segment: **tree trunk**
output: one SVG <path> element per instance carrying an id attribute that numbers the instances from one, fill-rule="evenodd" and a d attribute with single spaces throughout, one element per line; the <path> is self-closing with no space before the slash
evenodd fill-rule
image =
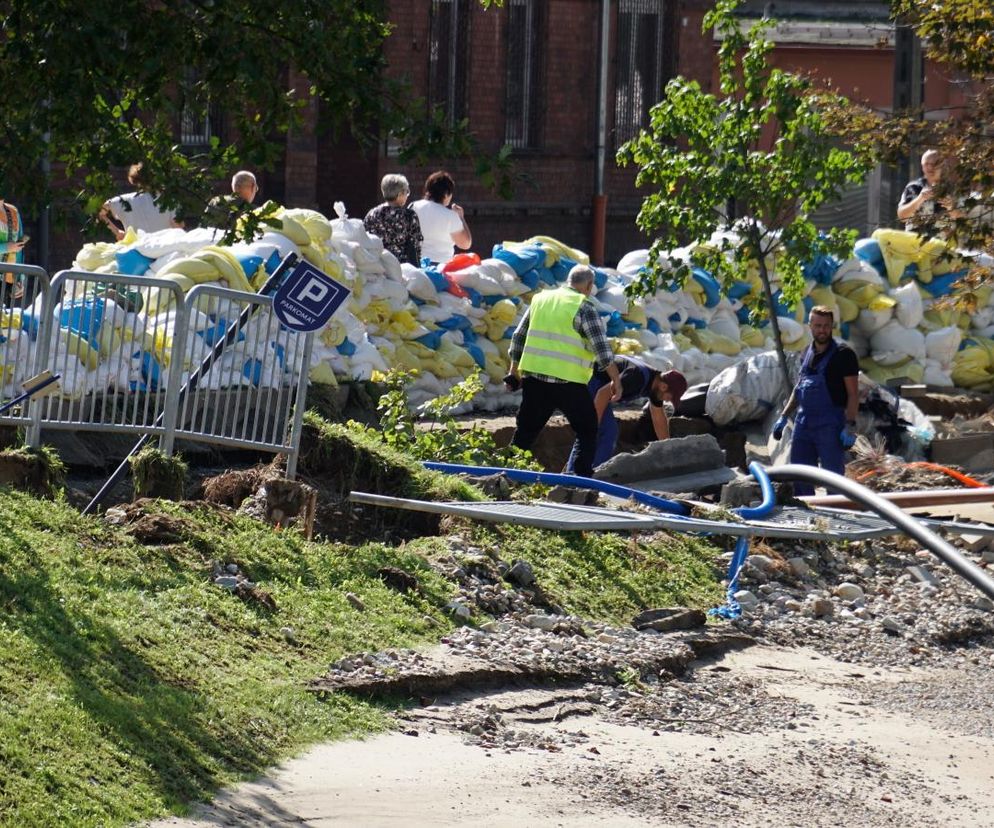
<path id="1" fill-rule="evenodd" d="M 774 343 L 781 369 L 783 384 L 786 393 L 789 397 L 793 386 L 790 379 L 785 353 L 781 339 L 780 328 L 774 299 L 769 279 L 769 275 L 764 256 L 760 251 L 760 245 L 756 244 L 754 248 L 757 252 L 759 271 L 767 303 L 771 326 L 773 331 Z"/>

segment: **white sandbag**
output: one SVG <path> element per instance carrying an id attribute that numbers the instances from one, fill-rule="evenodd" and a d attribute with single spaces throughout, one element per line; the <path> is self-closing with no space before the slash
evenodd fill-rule
<path id="1" fill-rule="evenodd" d="M 438 292 L 430 278 L 421 270 L 405 262 L 401 265 L 403 281 L 410 295 L 426 302 L 436 302 L 438 297 Z"/>
<path id="2" fill-rule="evenodd" d="M 739 323 L 737 318 L 730 307 L 724 307 L 718 306 L 712 315 L 709 325 L 709 330 L 715 333 L 738 342 L 740 336 Z"/>
<path id="3" fill-rule="evenodd" d="M 629 300 L 622 286 L 615 284 L 609 284 L 596 293 L 596 300 L 614 311 L 616 311 L 621 314 L 627 314 L 629 306 Z"/>
<path id="4" fill-rule="evenodd" d="M 727 425 L 761 419 L 776 407 L 784 395 L 782 377 L 778 356 L 773 350 L 727 367 L 710 382 L 705 403 L 705 413 L 718 425 Z"/>
<path id="5" fill-rule="evenodd" d="M 869 336 L 884 327 L 893 317 L 894 309 L 888 307 L 877 310 L 872 310 L 868 308 L 861 309 L 859 316 L 852 325 Z"/>
<path id="6" fill-rule="evenodd" d="M 870 352 L 870 340 L 868 336 L 861 331 L 857 330 L 854 326 L 850 326 L 848 339 L 846 340 L 858 358 L 862 358 L 868 356 Z"/>
<path id="7" fill-rule="evenodd" d="M 892 290 L 890 294 L 898 303 L 895 309 L 895 317 L 900 324 L 907 328 L 916 328 L 922 320 L 923 310 L 922 297 L 916 282 L 910 282 Z"/>
<path id="8" fill-rule="evenodd" d="M 880 365 L 894 365 L 902 363 L 909 357 L 917 361 L 924 360 L 926 355 L 925 335 L 916 329 L 903 327 L 897 319 L 893 319 L 870 336 L 870 346 L 873 359 Z"/>
<path id="9" fill-rule="evenodd" d="M 925 348 L 927 357 L 945 366 L 951 366 L 962 340 L 962 332 L 958 326 L 950 326 L 926 333 L 925 339 Z"/>
<path id="10" fill-rule="evenodd" d="M 401 264 L 396 257 L 391 251 L 384 249 L 380 254 L 380 261 L 384 272 L 387 278 L 397 282 L 403 282 L 403 273 Z"/>
<path id="11" fill-rule="evenodd" d="M 942 387 L 954 387 L 954 382 L 951 375 L 951 369 L 932 359 L 926 359 L 924 363 L 925 367 L 923 382 L 927 385 Z"/>
<path id="12" fill-rule="evenodd" d="M 635 275 L 643 266 L 647 264 L 649 253 L 648 249 L 633 250 L 623 256 L 618 265 L 618 271 L 622 273 Z"/>
<path id="13" fill-rule="evenodd" d="M 872 265 L 855 256 L 843 262 L 833 276 L 832 280 L 833 284 L 838 282 L 861 281 L 877 286 L 883 289 L 886 285 L 884 279 Z"/>
<path id="14" fill-rule="evenodd" d="M 802 324 L 791 318 L 787 317 L 778 317 L 778 322 L 780 330 L 781 341 L 786 345 L 794 344 L 805 337 L 806 333 L 806 328 Z"/>

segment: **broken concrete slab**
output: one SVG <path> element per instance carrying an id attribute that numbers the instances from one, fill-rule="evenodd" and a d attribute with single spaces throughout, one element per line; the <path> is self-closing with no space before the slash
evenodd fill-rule
<path id="1" fill-rule="evenodd" d="M 625 483 L 671 477 L 705 471 L 725 468 L 725 455 L 715 438 L 710 433 L 653 442 L 640 452 L 633 454 L 620 454 L 610 459 L 595 470 L 595 478 L 614 482 Z"/>
<path id="2" fill-rule="evenodd" d="M 632 482 L 627 484 L 629 487 L 664 496 L 668 495 L 700 493 L 705 490 L 718 488 L 724 484 L 737 479 L 741 475 L 734 469 L 726 467 L 722 468 L 671 477 Z"/>
<path id="3" fill-rule="evenodd" d="M 632 624 L 639 631 L 652 629 L 661 632 L 691 629 L 704 626 L 706 622 L 706 614 L 702 610 L 683 607 L 652 609 L 641 612 L 633 619 Z"/>
<path id="4" fill-rule="evenodd" d="M 937 585 L 939 582 L 936 576 L 925 566 L 909 566 L 906 571 L 916 580 L 922 583 Z"/>

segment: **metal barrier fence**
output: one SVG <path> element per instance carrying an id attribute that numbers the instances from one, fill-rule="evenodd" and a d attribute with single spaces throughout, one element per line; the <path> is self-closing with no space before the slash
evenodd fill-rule
<path id="1" fill-rule="evenodd" d="M 295 473 L 313 334 L 297 334 L 283 327 L 273 314 L 271 298 L 209 285 L 196 286 L 184 297 L 182 288 L 173 280 L 62 270 L 52 282 L 41 268 L 24 265 L 0 265 L 0 273 L 13 275 L 25 285 L 22 299 L 13 299 L 6 279 L 0 289 L 4 301 L 0 325 L 0 403 L 20 394 L 20 382 L 46 368 L 60 376 L 61 391 L 0 417 L 0 424 L 25 426 L 28 446 L 40 446 L 42 429 L 154 435 L 165 453 L 172 453 L 176 438 L 288 454 L 288 478 Z M 181 398 L 183 383 L 227 332 L 232 342 L 194 389 Z M 234 334 L 244 308 L 252 309 L 248 321 Z"/>

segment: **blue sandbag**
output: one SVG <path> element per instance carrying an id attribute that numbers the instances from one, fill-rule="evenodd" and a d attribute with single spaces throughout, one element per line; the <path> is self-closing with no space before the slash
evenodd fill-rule
<path id="1" fill-rule="evenodd" d="M 930 283 L 921 283 L 921 287 L 925 289 L 929 294 L 935 297 L 945 296 L 951 293 L 953 284 L 967 275 L 968 270 L 962 270 L 951 273 L 933 277 Z"/>
<path id="2" fill-rule="evenodd" d="M 599 268 L 593 268 L 594 272 L 594 279 L 595 287 L 599 290 L 605 287 L 609 280 L 609 274 L 608 274 Z"/>
<path id="3" fill-rule="evenodd" d="M 750 293 L 752 289 L 752 285 L 750 283 L 743 281 L 737 281 L 731 285 L 731 286 L 727 292 L 727 297 L 731 300 L 737 300 L 741 299 Z"/>
<path id="4" fill-rule="evenodd" d="M 658 322 L 653 318 L 648 318 L 646 326 L 647 330 L 654 334 L 659 334 L 662 330 Z"/>
<path id="5" fill-rule="evenodd" d="M 500 244 L 496 244 L 493 249 L 492 256 L 506 263 L 520 276 L 530 270 L 544 264 L 547 251 L 536 245 L 531 245 L 512 251 Z"/>
<path id="6" fill-rule="evenodd" d="M 249 359 L 244 363 L 242 372 L 245 377 L 250 380 L 253 386 L 258 387 L 260 382 L 263 368 L 263 363 L 257 359 Z"/>
<path id="7" fill-rule="evenodd" d="M 709 308 L 715 307 L 721 299 L 721 291 L 719 283 L 712 275 L 702 268 L 698 267 L 694 267 L 690 269 L 692 277 L 703 287 L 705 295 L 704 307 Z"/>
<path id="8" fill-rule="evenodd" d="M 446 330 L 467 330 L 472 328 L 472 323 L 468 318 L 460 314 L 455 314 L 447 319 L 437 322 L 440 327 Z"/>
<path id="9" fill-rule="evenodd" d="M 135 249 L 124 252 L 115 253 L 115 259 L 117 264 L 118 272 L 125 275 L 143 275 L 148 269 L 154 259 L 145 256 Z"/>
<path id="10" fill-rule="evenodd" d="M 250 281 L 254 277 L 263 261 L 262 256 L 252 255 L 244 255 L 236 257 L 245 275 Z"/>
<path id="11" fill-rule="evenodd" d="M 839 327 L 841 339 L 849 340 L 850 330 L 850 322 L 840 322 Z"/>
<path id="12" fill-rule="evenodd" d="M 201 337 L 208 345 L 213 345 L 224 337 L 227 331 L 228 326 L 228 322 L 224 317 L 216 319 L 213 324 L 201 331 L 197 331 L 196 335 Z M 239 330 L 234 341 L 239 342 L 245 341 L 246 337 L 243 331 Z"/>
<path id="13" fill-rule="evenodd" d="M 619 312 L 613 311 L 608 317 L 605 326 L 606 332 L 609 337 L 614 337 L 621 336 L 625 330 L 625 324 Z"/>
<path id="14" fill-rule="evenodd" d="M 511 339 L 516 329 L 516 325 L 511 325 L 506 328 L 502 337 L 502 339 Z"/>
<path id="15" fill-rule="evenodd" d="M 81 300 L 76 300 L 63 307 L 60 314 L 60 326 L 78 335 L 95 348 L 99 348 L 99 337 L 105 305 L 102 299 L 86 298 Z"/>
<path id="16" fill-rule="evenodd" d="M 279 266 L 282 260 L 278 249 L 274 249 L 271 253 L 267 259 L 266 259 L 264 267 L 267 275 L 272 275 Z"/>
<path id="17" fill-rule="evenodd" d="M 750 324 L 751 311 L 747 306 L 743 305 L 735 313 L 740 324 Z"/>
<path id="18" fill-rule="evenodd" d="M 802 273 L 806 279 L 813 279 L 818 283 L 824 285 L 830 285 L 834 275 L 841 264 L 834 256 L 827 254 L 818 254 L 813 260 L 804 263 L 802 267 Z"/>
<path id="19" fill-rule="evenodd" d="M 462 330 L 463 340 L 464 338 L 464 343 L 468 343 L 470 344 L 475 343 L 478 337 L 477 333 L 471 328 L 467 328 Z"/>
<path id="20" fill-rule="evenodd" d="M 476 345 L 471 343 L 467 343 L 462 347 L 471 355 L 478 366 L 482 369 L 486 369 L 485 356 L 482 350 Z"/>
<path id="21" fill-rule="evenodd" d="M 444 331 L 442 330 L 435 330 L 414 339 L 417 342 L 433 350 L 438 350 L 441 344 Z"/>
<path id="22" fill-rule="evenodd" d="M 426 267 L 422 270 L 430 280 L 435 288 L 437 292 L 446 292 L 449 287 L 449 283 L 445 278 L 443 274 L 438 271 L 436 267 Z"/>
<path id="23" fill-rule="evenodd" d="M 344 356 L 352 356 L 356 351 L 356 345 L 350 341 L 347 336 L 340 344 L 335 347 L 338 353 Z"/>
<path id="24" fill-rule="evenodd" d="M 544 285 L 551 287 L 556 287 L 558 284 L 553 273 L 550 269 L 543 266 L 535 267 L 539 282 Z"/>
<path id="25" fill-rule="evenodd" d="M 696 329 L 704 329 L 708 328 L 708 322 L 702 319 L 692 318 L 688 318 L 684 324 L 686 325 L 690 325 Z"/>
<path id="26" fill-rule="evenodd" d="M 568 260 L 561 258 L 555 262 L 550 269 L 557 283 L 563 283 L 567 278 L 572 265 Z"/>
<path id="27" fill-rule="evenodd" d="M 534 268 L 517 275 L 522 283 L 531 291 L 537 290 L 539 285 L 539 277 L 537 272 Z"/>
<path id="28" fill-rule="evenodd" d="M 878 241 L 872 238 L 864 238 L 856 241 L 854 247 L 855 256 L 875 266 L 883 265 L 884 261 L 883 254 Z"/>

